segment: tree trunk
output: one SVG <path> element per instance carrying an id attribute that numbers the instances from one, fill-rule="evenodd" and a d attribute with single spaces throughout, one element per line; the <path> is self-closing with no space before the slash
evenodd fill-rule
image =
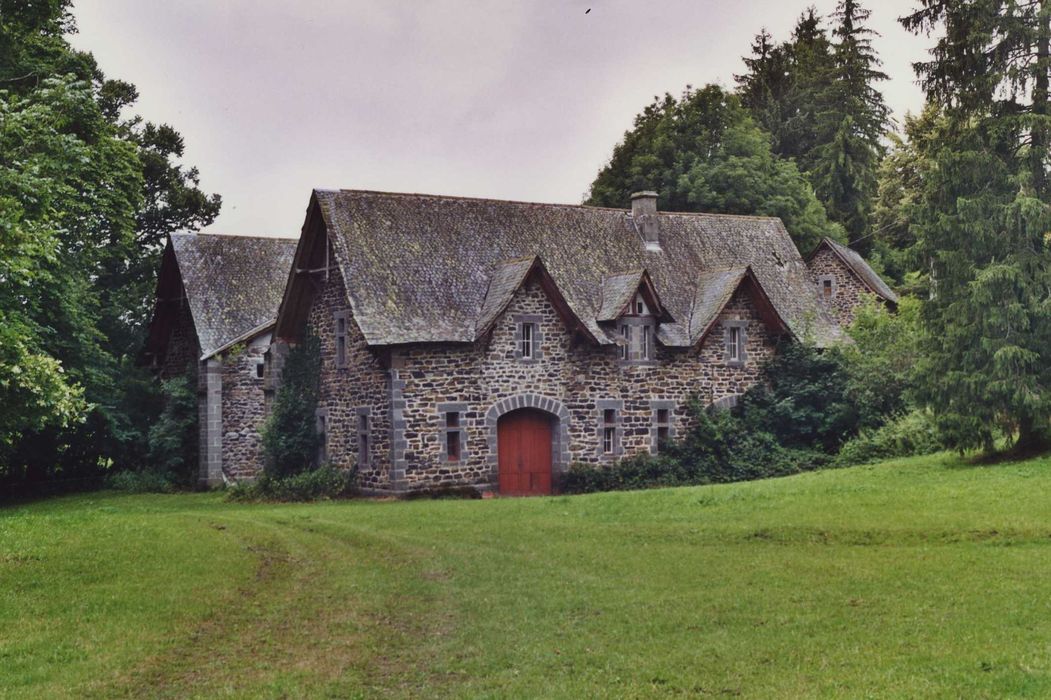
<path id="1" fill-rule="evenodd" d="M 1031 133 L 1030 164 L 1033 184 L 1036 195 L 1042 200 L 1047 201 L 1047 179 L 1045 171 L 1045 163 L 1048 147 L 1048 128 L 1044 121 L 1048 114 L 1049 72 L 1049 46 L 1051 46 L 1051 18 L 1048 11 L 1051 0 L 1040 0 L 1036 44 L 1036 70 L 1032 95 L 1032 111 L 1035 118 Z"/>
<path id="2" fill-rule="evenodd" d="M 1012 451 L 1022 455 L 1040 453 L 1048 448 L 1046 431 L 1039 429 L 1032 416 L 1025 416 L 1020 419 L 1018 426 L 1018 436 Z"/>

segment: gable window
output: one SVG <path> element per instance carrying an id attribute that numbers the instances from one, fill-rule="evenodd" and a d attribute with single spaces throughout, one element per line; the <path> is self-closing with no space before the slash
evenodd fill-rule
<path id="1" fill-rule="evenodd" d="M 535 331 L 535 324 L 531 323 L 523 323 L 521 326 L 519 342 L 520 346 L 520 355 L 521 359 L 533 359 L 533 346 Z"/>
<path id="2" fill-rule="evenodd" d="M 343 368 L 347 366 L 347 319 L 346 312 L 337 312 L 334 317 L 335 331 L 335 366 L 338 368 Z"/>
<path id="3" fill-rule="evenodd" d="M 529 362 L 541 359 L 541 351 L 542 333 L 540 327 L 541 317 L 537 315 L 515 315 L 514 319 L 515 325 L 515 345 L 514 354 L 516 359 Z"/>
<path id="4" fill-rule="evenodd" d="M 649 313 L 647 306 L 641 295 L 637 294 L 634 298 L 633 303 L 633 308 L 634 314 L 639 316 L 648 315 Z"/>
<path id="5" fill-rule="evenodd" d="M 619 400 L 598 400 L 596 404 L 598 420 L 597 430 L 598 444 L 598 452 L 600 457 L 611 457 L 622 454 L 621 437 L 622 432 L 620 426 L 623 402 Z"/>
<path id="6" fill-rule="evenodd" d="M 728 359 L 731 361 L 741 361 L 741 329 L 738 327 L 730 327 L 728 330 L 729 334 L 728 343 Z"/>
<path id="7" fill-rule="evenodd" d="M 357 412 L 358 463 L 358 467 L 370 465 L 370 417 L 368 408 L 359 408 Z"/>
<path id="8" fill-rule="evenodd" d="M 466 447 L 465 414 L 467 410 L 467 405 L 463 403 L 448 403 L 438 405 L 440 432 L 440 448 L 443 461 L 448 462 L 460 462 L 466 459 Z"/>
<path id="9" fill-rule="evenodd" d="M 725 321 L 724 325 L 724 341 L 725 345 L 724 352 L 725 361 L 731 365 L 743 365 L 747 359 L 746 345 L 747 341 L 747 321 Z"/>
<path id="10" fill-rule="evenodd" d="M 820 297 L 827 301 L 833 300 L 836 295 L 835 281 L 833 277 L 829 276 L 823 276 L 818 279 Z"/>

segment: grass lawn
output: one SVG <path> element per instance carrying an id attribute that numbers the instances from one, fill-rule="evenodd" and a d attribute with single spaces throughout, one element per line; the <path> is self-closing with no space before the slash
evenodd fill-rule
<path id="1" fill-rule="evenodd" d="M 978 467 L 940 456 L 743 484 L 589 496 L 477 501 L 347 502 L 306 505 L 227 504 L 219 494 L 131 496 L 103 493 L 0 508 L 0 697 L 298 697 L 451 696 L 538 697 L 738 696 L 747 697 L 1051 697 L 1051 459 Z"/>

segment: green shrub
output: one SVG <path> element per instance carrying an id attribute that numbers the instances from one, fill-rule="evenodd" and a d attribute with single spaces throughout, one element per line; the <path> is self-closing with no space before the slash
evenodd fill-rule
<path id="1" fill-rule="evenodd" d="M 139 471 L 126 470 L 115 473 L 107 477 L 105 483 L 107 488 L 133 493 L 170 493 L 176 491 L 178 486 L 171 473 L 150 469 Z"/>
<path id="2" fill-rule="evenodd" d="M 149 469 L 142 472 L 128 472 L 148 481 L 151 477 L 146 475 L 153 474 L 158 478 L 164 476 L 174 484 L 189 486 L 194 483 L 198 461 L 198 409 L 196 389 L 188 377 L 178 377 L 163 382 L 162 387 L 164 406 L 160 416 L 148 431 L 148 447 Z"/>
<path id="3" fill-rule="evenodd" d="M 316 336 L 308 335 L 301 343 L 291 349 L 283 367 L 280 386 L 276 393 L 271 414 L 267 420 L 262 431 L 262 443 L 265 456 L 265 470 L 267 475 L 275 479 L 281 479 L 307 471 L 315 466 L 317 460 L 318 440 L 316 411 L 319 397 L 320 357 L 320 342 Z"/>
<path id="4" fill-rule="evenodd" d="M 659 456 L 639 455 L 608 465 L 574 464 L 562 478 L 561 489 L 567 493 L 579 493 L 719 483 L 780 476 L 825 466 L 831 459 L 820 451 L 784 448 L 773 435 L 764 431 L 747 428 L 740 417 L 726 411 L 705 409 L 696 401 L 690 407 L 694 424 L 681 442 L 670 442 Z"/>
<path id="5" fill-rule="evenodd" d="M 858 432 L 859 408 L 849 389 L 849 377 L 843 356 L 838 352 L 819 349 L 801 342 L 787 342 L 764 366 L 762 380 L 743 395 L 735 412 L 741 418 L 745 431 L 770 433 L 784 447 L 809 451 L 816 449 L 833 455 L 845 440 Z"/>
<path id="6" fill-rule="evenodd" d="M 253 483 L 234 486 L 228 491 L 227 498 L 236 501 L 277 501 L 281 502 L 322 500 L 339 498 L 351 495 L 357 482 L 355 470 L 342 470 L 329 466 L 325 466 L 285 477 L 275 477 L 266 473 Z"/>
<path id="7" fill-rule="evenodd" d="M 861 464 L 896 457 L 930 454 L 944 449 L 935 420 L 929 412 L 917 410 L 902 415 L 878 428 L 864 430 L 855 438 L 844 444 L 836 459 L 837 464 L 846 465 Z"/>

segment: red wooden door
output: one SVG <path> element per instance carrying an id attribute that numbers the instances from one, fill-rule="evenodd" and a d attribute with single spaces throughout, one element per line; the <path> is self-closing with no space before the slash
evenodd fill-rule
<path id="1" fill-rule="evenodd" d="M 552 451 L 552 422 L 549 414 L 534 409 L 522 409 L 503 415 L 498 424 L 499 493 L 511 495 L 551 494 Z"/>

